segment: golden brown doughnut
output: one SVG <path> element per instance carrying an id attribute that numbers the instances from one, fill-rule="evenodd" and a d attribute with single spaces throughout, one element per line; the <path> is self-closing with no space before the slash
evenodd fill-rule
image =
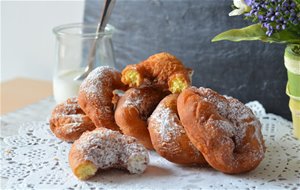
<path id="1" fill-rule="evenodd" d="M 192 73 L 191 69 L 185 68 L 181 61 L 174 56 L 168 53 L 164 52 L 163 53 L 159 53 L 151 56 L 146 60 L 140 63 L 126 66 L 122 73 L 122 82 L 132 87 L 138 87 L 145 83 L 145 79 L 149 79 L 153 84 L 158 86 L 163 90 L 167 89 L 173 93 L 178 93 L 189 86 L 190 86 L 191 82 L 191 77 Z"/>
<path id="2" fill-rule="evenodd" d="M 78 102 L 83 111 L 88 115 L 96 126 L 97 127 L 103 127 L 117 131 L 119 131 L 119 128 L 115 122 L 114 115 L 114 105 L 112 101 L 113 97 L 113 91 L 116 89 L 122 89 L 126 87 L 121 81 L 121 74 L 116 70 L 110 67 L 106 66 L 102 66 L 93 70 L 82 83 L 79 90 Z"/>
<path id="3" fill-rule="evenodd" d="M 202 154 L 196 149 L 189 139 L 184 129 L 178 116 L 177 107 L 177 100 L 178 94 L 170 94 L 161 101 L 151 115 L 148 120 L 148 128 L 152 142 L 154 148 L 158 154 L 170 161 L 174 163 L 181 164 L 203 164 L 207 163 L 204 158 Z"/>
<path id="4" fill-rule="evenodd" d="M 137 174 L 143 173 L 146 168 L 149 161 L 148 151 L 146 149 L 142 144 L 139 144 L 135 138 L 124 135 L 116 131 L 114 131 L 104 128 L 98 128 L 89 132 L 85 132 L 79 139 L 74 142 L 69 153 L 69 163 L 71 168 L 73 172 L 76 177 L 82 180 L 88 179 L 96 174 L 97 170 L 102 170 L 112 168 L 127 169 L 130 173 Z"/>
<path id="5" fill-rule="evenodd" d="M 115 112 L 115 119 L 122 132 L 127 135 L 137 138 L 139 142 L 143 144 L 147 149 L 153 149 L 148 129 L 147 130 L 148 123 L 147 125 L 147 120 L 159 102 L 166 94 L 153 86 L 143 86 L 138 88 L 132 88 L 126 91 L 124 95 L 120 99 L 117 105 Z"/>
<path id="6" fill-rule="evenodd" d="M 95 125 L 93 123 L 78 105 L 77 96 L 76 98 L 74 97 L 75 98 L 70 98 L 66 100 L 66 101 L 62 103 L 57 105 L 52 112 L 52 114 L 49 123 L 50 121 L 50 128 L 54 135 L 60 139 L 68 142 L 72 142 L 79 138 L 83 132 L 88 131 L 95 129 Z"/>
<path id="7" fill-rule="evenodd" d="M 184 90 L 179 96 L 177 102 L 179 116 L 189 138 L 196 148 L 200 150 L 208 163 L 214 168 L 225 173 L 232 174 L 246 172 L 254 169 L 257 167 L 264 157 L 265 147 L 263 137 L 261 131 L 261 124 L 250 109 L 236 99 L 229 97 L 227 98 L 208 88 L 201 88 L 191 87 Z"/>

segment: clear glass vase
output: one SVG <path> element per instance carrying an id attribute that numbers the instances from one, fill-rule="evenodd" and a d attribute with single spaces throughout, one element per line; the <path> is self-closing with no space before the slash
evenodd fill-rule
<path id="1" fill-rule="evenodd" d="M 53 29 L 53 31 L 56 37 L 56 61 L 53 79 L 53 87 L 54 97 L 57 103 L 64 102 L 67 98 L 77 96 L 80 84 L 81 84 L 82 80 L 74 80 L 74 78 L 81 75 L 84 71 L 87 66 L 90 52 L 94 42 L 96 39 L 96 50 L 94 60 L 95 61 L 94 68 L 99 66 L 106 65 L 111 67 L 115 67 L 115 58 L 113 48 L 112 40 L 112 36 L 114 28 L 110 25 L 107 25 L 105 31 L 100 33 L 96 32 L 97 28 L 97 24 L 93 25 L 77 24 L 67 24 L 65 25 L 58 26 Z"/>

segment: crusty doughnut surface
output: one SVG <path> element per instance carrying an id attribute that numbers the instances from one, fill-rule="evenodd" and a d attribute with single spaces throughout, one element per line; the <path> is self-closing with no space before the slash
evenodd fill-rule
<path id="1" fill-rule="evenodd" d="M 152 142 L 153 146 L 157 153 L 171 162 L 178 164 L 185 164 L 189 165 L 196 164 L 207 164 L 202 154 L 196 149 L 189 139 L 184 129 L 178 116 L 177 107 L 177 102 L 178 94 L 170 94 L 163 99 L 158 105 L 148 120 L 148 127 Z"/>
<path id="2" fill-rule="evenodd" d="M 115 112 L 115 119 L 122 132 L 127 135 L 137 138 L 139 142 L 143 144 L 147 149 L 153 149 L 153 146 L 150 137 L 148 129 L 148 125 L 147 120 L 161 99 L 165 97 L 166 93 L 160 90 L 153 86 L 142 86 L 138 88 L 131 88 L 125 92 L 118 102 Z"/>
<path id="3" fill-rule="evenodd" d="M 265 149 L 263 137 L 261 131 L 261 124 L 250 109 L 238 100 L 231 97 L 227 98 L 208 88 L 202 88 L 190 87 L 183 91 L 179 96 L 177 102 L 179 116 L 190 140 L 201 152 L 209 164 L 214 168 L 225 173 L 233 174 L 246 172 L 254 169 L 257 167 L 264 157 Z"/>
<path id="4" fill-rule="evenodd" d="M 66 100 L 66 101 L 62 103 L 57 105 L 52 112 L 52 114 L 49 123 L 50 121 L 50 128 L 54 135 L 63 141 L 72 142 L 79 138 L 83 132 L 88 131 L 95 129 L 95 125 L 93 123 L 80 107 L 79 108 L 77 97 L 73 97 L 75 98 L 70 98 Z"/>
<path id="5" fill-rule="evenodd" d="M 117 89 L 121 89 L 125 88 L 124 84 L 121 81 L 121 75 L 118 71 L 113 68 L 106 66 L 102 66 L 93 70 L 82 83 L 79 90 L 78 102 L 83 111 L 88 115 L 97 127 L 105 127 L 119 132 L 119 128 L 115 122 L 114 116 L 113 91 Z"/>
<path id="6" fill-rule="evenodd" d="M 155 85 L 156 85 L 162 89 L 171 91 L 172 93 L 176 93 L 180 92 L 191 84 L 191 80 L 192 70 L 185 67 L 180 60 L 175 57 L 175 56 L 165 52 L 155 54 L 151 56 L 147 59 L 139 63 L 126 66 L 122 72 L 122 82 L 132 87 L 138 87 L 146 82 L 145 78 L 149 80 Z"/>
<path id="7" fill-rule="evenodd" d="M 69 163 L 72 170 L 75 176 L 81 180 L 85 180 L 95 175 L 98 170 L 103 170 L 111 168 L 116 168 L 125 169 L 134 174 L 139 174 L 144 172 L 146 168 L 149 161 L 148 151 L 142 144 L 138 143 L 136 139 L 132 137 L 124 135 L 116 131 L 101 127 L 89 132 L 85 132 L 79 139 L 74 142 L 69 153 Z"/>

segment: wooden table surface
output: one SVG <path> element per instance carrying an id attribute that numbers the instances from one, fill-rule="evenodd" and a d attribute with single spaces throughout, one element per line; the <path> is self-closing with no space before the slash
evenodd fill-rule
<path id="1" fill-rule="evenodd" d="M 45 81 L 26 78 L 15 78 L 15 79 L 4 82 L 1 83 L 0 90 L 0 115 L 15 111 L 16 110 L 36 102 L 47 97 L 52 95 L 52 83 L 49 81 Z"/>

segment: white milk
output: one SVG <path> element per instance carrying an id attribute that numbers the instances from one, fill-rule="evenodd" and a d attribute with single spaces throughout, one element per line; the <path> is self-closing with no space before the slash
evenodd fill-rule
<path id="1" fill-rule="evenodd" d="M 56 75 L 53 79 L 53 89 L 55 101 L 58 103 L 60 103 L 66 100 L 71 97 L 78 96 L 79 87 L 82 82 L 83 81 L 75 81 L 74 78 L 78 76 L 84 72 L 84 69 L 80 69 L 82 70 L 73 70 L 61 71 L 60 74 Z"/>

